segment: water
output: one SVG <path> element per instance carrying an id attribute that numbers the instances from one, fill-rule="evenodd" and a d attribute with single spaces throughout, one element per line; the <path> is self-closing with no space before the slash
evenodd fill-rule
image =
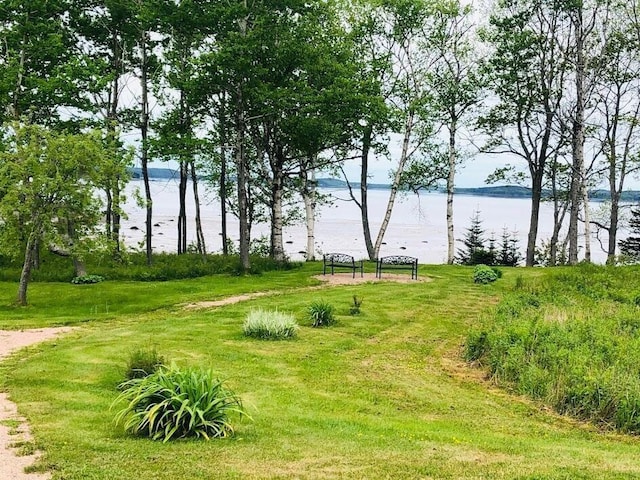
<path id="1" fill-rule="evenodd" d="M 435 264 L 446 262 L 447 243 L 446 220 L 446 194 L 428 193 L 419 195 L 403 194 L 397 198 L 381 250 L 380 255 L 408 255 L 417 257 L 420 263 Z M 529 225 L 530 199 L 511 199 L 457 195 L 454 200 L 454 223 L 456 239 L 462 239 L 475 211 L 479 211 L 487 238 L 493 233 L 498 242 L 505 227 L 518 238 L 521 251 L 524 256 Z M 322 188 L 321 193 L 332 195 L 333 203 L 319 206 L 316 224 L 316 253 L 340 252 L 353 255 L 357 258 L 367 258 L 358 206 L 348 200 L 348 190 Z M 151 182 L 153 203 L 153 245 L 154 251 L 177 251 L 178 184 L 175 180 Z M 220 202 L 200 185 L 202 219 L 208 252 L 214 252 L 222 250 Z M 122 223 L 125 242 L 132 247 L 142 247 L 144 240 L 145 209 L 136 205 L 132 192 L 138 188 L 142 193 L 143 185 L 141 181 L 132 181 L 127 188 L 128 201 L 124 208 L 129 218 Z M 284 227 L 285 252 L 293 260 L 303 260 L 306 247 L 306 229 L 304 223 Z M 389 190 L 369 190 L 369 197 L 371 230 L 374 242 L 385 212 Z M 541 208 L 538 240 L 550 239 L 554 222 L 552 205 L 544 203 Z M 188 243 L 195 242 L 194 203 L 189 185 L 189 196 L 187 204 L 188 226 Z M 593 234 L 592 260 L 603 264 L 606 256 Z M 237 243 L 238 239 L 238 220 L 228 214 L 228 236 Z M 257 224 L 252 227 L 252 238 L 269 235 L 268 224 Z M 600 234 L 601 239 L 606 246 L 606 234 Z M 590 205 L 592 210 L 599 209 L 598 203 Z M 624 238 L 628 232 L 621 231 L 619 237 Z M 463 246 L 458 241 L 456 248 Z"/>

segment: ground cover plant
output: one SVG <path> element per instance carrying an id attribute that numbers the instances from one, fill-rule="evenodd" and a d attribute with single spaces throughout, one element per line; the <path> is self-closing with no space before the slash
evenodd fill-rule
<path id="1" fill-rule="evenodd" d="M 324 327 L 332 325 L 336 322 L 336 318 L 334 314 L 334 307 L 328 302 L 324 300 L 316 300 L 309 306 L 308 313 L 314 327 Z"/>
<path id="2" fill-rule="evenodd" d="M 322 298 L 333 305 L 345 305 L 334 327 L 311 330 L 310 324 L 302 325 L 298 341 L 281 343 L 249 341 L 240 332 L 249 310 L 277 308 L 305 318 L 311 300 L 320 292 L 291 286 L 315 283 L 296 276 L 317 274 L 322 268 L 318 263 L 303 266 L 300 271 L 261 276 L 275 294 L 217 308 L 190 310 L 179 306 L 196 298 L 232 296 L 256 290 L 252 276 L 244 283 L 233 283 L 228 276 L 205 278 L 203 288 L 181 281 L 127 285 L 129 289 L 157 287 L 175 306 L 149 309 L 137 303 L 138 311 L 82 324 L 80 329 L 57 341 L 28 349 L 0 364 L 0 381 L 31 422 L 37 444 L 47 452 L 38 468 L 52 470 L 53 480 L 135 478 L 139 480 L 183 480 L 195 478 L 242 479 L 430 478 L 439 479 L 515 478 L 522 479 L 624 479 L 640 477 L 639 442 L 635 437 L 609 434 L 550 413 L 538 404 L 510 394 L 483 380 L 483 373 L 462 361 L 460 348 L 481 313 L 496 304 L 517 282 L 525 286 L 530 278 L 544 276 L 541 269 L 504 269 L 503 280 L 479 288 L 471 282 L 472 268 L 456 266 L 420 266 L 420 277 L 432 281 L 405 283 L 382 282 L 323 288 Z M 241 398 L 253 421 L 234 424 L 235 436 L 210 442 L 187 440 L 163 443 L 130 436 L 114 426 L 110 406 L 119 393 L 114 387 L 122 380 L 122 353 L 139 347 L 148 343 L 179 365 L 196 365 L 223 373 L 225 384 Z M 355 317 L 347 314 L 353 295 L 366 299 L 367 308 Z M 54 284 L 48 307 L 57 310 L 64 297 L 56 292 L 69 284 Z M 82 313 L 68 305 L 70 322 L 79 324 Z M 35 322 L 48 323 L 38 306 L 31 307 Z M 176 292 L 161 290 L 174 283 Z M 78 290 L 92 296 L 90 288 Z"/>
<path id="3" fill-rule="evenodd" d="M 181 368 L 173 364 L 169 366 L 162 366 L 150 374 L 128 380 L 119 386 L 121 393 L 113 404 L 126 403 L 116 414 L 115 423 L 122 425 L 126 433 L 147 436 L 154 440 L 162 440 L 166 442 L 174 438 L 195 437 L 208 439 L 226 437 L 232 435 L 234 430 L 229 416 L 234 413 L 241 415 L 245 413 L 240 399 L 232 392 L 228 390 L 212 371 L 194 368 Z"/>
<path id="4" fill-rule="evenodd" d="M 640 434 L 640 311 L 636 303 L 636 293 L 640 287 L 637 277 L 637 269 L 584 267 L 549 273 L 543 280 L 519 281 L 514 292 L 506 296 L 491 314 L 487 315 L 484 326 L 475 330 L 469 335 L 466 345 L 466 357 L 487 367 L 492 377 L 496 382 L 548 404 L 559 412 L 624 432 Z"/>
<path id="5" fill-rule="evenodd" d="M 282 312 L 260 309 L 250 310 L 243 325 L 243 331 L 246 336 L 264 339 L 276 340 L 283 339 L 289 339 L 295 337 L 299 328 L 294 316 L 290 314 Z"/>

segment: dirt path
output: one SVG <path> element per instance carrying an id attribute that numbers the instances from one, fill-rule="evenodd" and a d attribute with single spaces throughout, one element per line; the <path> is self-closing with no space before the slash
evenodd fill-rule
<path id="1" fill-rule="evenodd" d="M 401 283 L 422 282 L 428 282 L 432 280 L 428 277 L 418 277 L 418 279 L 411 279 L 410 275 L 396 274 L 384 274 L 382 278 L 377 278 L 374 273 L 365 273 L 362 277 L 357 275 L 355 277 L 350 273 L 340 273 L 332 275 L 316 275 L 315 278 L 323 282 L 326 285 L 313 286 L 297 289 L 296 291 L 302 290 L 306 291 L 324 288 L 328 285 L 352 285 L 364 283 L 391 282 Z M 217 307 L 234 304 L 240 302 L 268 295 L 275 295 L 275 292 L 256 292 L 253 293 L 229 297 L 213 301 L 202 301 L 184 305 L 185 309 L 201 309 Z"/>
<path id="2" fill-rule="evenodd" d="M 25 473 L 25 468 L 31 466 L 38 458 L 37 452 L 26 455 L 21 454 L 20 446 L 25 445 L 24 451 L 30 451 L 30 448 L 26 448 L 32 440 L 28 425 L 25 419 L 19 415 L 15 404 L 9 400 L 6 393 L 0 392 L 0 480 L 46 480 L 50 478 L 50 474 L 32 473 Z M 0 361 L 12 353 L 22 348 L 54 338 L 61 334 L 71 331 L 69 327 L 46 328 L 18 331 L 8 331 L 0 330 Z"/>

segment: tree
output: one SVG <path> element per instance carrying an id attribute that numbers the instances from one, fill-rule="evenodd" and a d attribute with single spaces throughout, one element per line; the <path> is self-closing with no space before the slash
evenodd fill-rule
<path id="1" fill-rule="evenodd" d="M 495 242 L 491 240 L 489 249 L 485 248 L 486 239 L 485 238 L 485 231 L 482 225 L 482 220 L 480 217 L 480 211 L 475 211 L 472 217 L 470 225 L 467 230 L 463 239 L 464 248 L 458 249 L 457 262 L 464 265 L 474 265 L 479 264 L 494 265 L 496 256 L 495 249 Z"/>
<path id="2" fill-rule="evenodd" d="M 352 192 L 351 196 L 360 208 L 367 251 L 370 259 L 377 259 L 389 223 L 398 192 L 406 178 L 405 171 L 432 134 L 432 115 L 425 106 L 428 97 L 429 73 L 439 55 L 428 46 L 433 27 L 432 18 L 434 11 L 432 3 L 421 0 L 397 1 L 373 3 L 368 14 L 363 15 L 361 41 L 363 45 L 362 51 L 367 55 L 366 62 L 371 62 L 369 84 L 378 88 L 377 101 L 370 101 L 375 107 L 371 114 L 362 118 L 361 170 L 361 193 L 359 203 Z M 400 153 L 394 161 L 395 169 L 392 175 L 390 192 L 383 218 L 375 242 L 372 241 L 367 200 L 367 176 L 370 153 L 376 131 L 386 134 L 391 130 L 400 137 Z"/>
<path id="3" fill-rule="evenodd" d="M 0 190 L 6 192 L 0 201 L 0 217 L 4 223 L 0 232 L 2 239 L 1 245 L 15 256 L 20 247 L 24 253 L 22 271 L 18 290 L 17 301 L 19 305 L 27 305 L 27 291 L 34 259 L 38 245 L 58 245 L 64 243 L 64 237 L 69 234 L 69 223 L 73 224 L 73 235 L 80 241 L 72 246 L 76 251 L 81 248 L 81 241 L 90 237 L 97 227 L 100 217 L 100 202 L 94 195 L 94 176 L 106 157 L 100 137 L 95 135 L 55 133 L 39 126 L 14 124 L 7 130 L 7 149 L 0 153 Z"/>
<path id="4" fill-rule="evenodd" d="M 5 1 L 0 4 L 0 30 L 2 34 L 0 46 L 0 123 L 24 118 L 31 122 L 50 125 L 64 123 L 60 117 L 61 106 L 70 110 L 83 106 L 82 94 L 83 88 L 80 62 L 76 62 L 77 40 L 69 23 L 69 11 L 72 5 L 70 0 L 31 0 L 27 2 L 13 1 Z"/>
<path id="5" fill-rule="evenodd" d="M 525 161 L 528 168 L 532 191 L 530 220 L 526 253 L 526 266 L 534 265 L 543 184 L 547 163 L 560 147 L 561 141 L 555 133 L 564 92 L 566 69 L 566 35 L 567 26 L 559 4 L 527 0 L 522 2 L 500 1 L 490 19 L 490 25 L 484 34 L 485 39 L 493 49 L 487 65 L 489 85 L 498 100 L 479 121 L 479 126 L 490 139 L 484 150 L 496 153 L 510 153 Z"/>
<path id="6" fill-rule="evenodd" d="M 480 92 L 482 88 L 482 81 L 479 74 L 480 62 L 479 50 L 474 47 L 472 36 L 475 23 L 471 20 L 472 10 L 470 5 L 462 5 L 456 0 L 437 3 L 434 18 L 434 33 L 430 38 L 430 46 L 438 52 L 438 58 L 430 74 L 430 107 L 436 124 L 444 128 L 448 135 L 446 175 L 447 208 L 446 212 L 448 249 L 447 254 L 447 263 L 452 264 L 454 260 L 454 215 L 453 206 L 456 169 L 462 161 L 458 145 L 460 132 L 463 127 L 470 124 L 469 114 L 480 101 Z"/>
<path id="7" fill-rule="evenodd" d="M 634 234 L 619 242 L 620 252 L 621 254 L 629 257 L 637 261 L 640 260 L 640 208 L 636 207 L 631 212 L 631 218 L 629 222 L 630 230 Z"/>
<path id="8" fill-rule="evenodd" d="M 606 177 L 609 189 L 610 203 L 608 219 L 601 221 L 591 221 L 597 228 L 607 232 L 608 240 L 606 248 L 608 265 L 615 263 L 618 227 L 620 222 L 621 198 L 628 177 L 640 170 L 640 149 L 637 147 L 640 133 L 638 121 L 640 114 L 640 67 L 638 63 L 640 50 L 634 26 L 633 6 L 630 10 L 624 10 L 610 20 L 608 27 L 603 33 L 606 37 L 605 45 L 596 61 L 601 67 L 595 81 L 593 97 L 597 114 L 601 124 L 594 134 L 599 155 L 602 159 L 602 172 Z"/>

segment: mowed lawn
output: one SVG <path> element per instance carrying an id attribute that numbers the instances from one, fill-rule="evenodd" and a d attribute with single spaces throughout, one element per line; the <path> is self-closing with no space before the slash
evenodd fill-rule
<path id="1" fill-rule="evenodd" d="M 99 284 L 75 289 L 64 284 L 33 285 L 34 305 L 25 311 L 3 306 L 1 327 L 78 324 L 78 330 L 61 339 L 23 351 L 0 365 L 2 385 L 30 421 L 38 446 L 46 452 L 41 467 L 51 469 L 54 479 L 128 479 L 147 480 L 287 478 L 296 479 L 430 479 L 597 479 L 640 478 L 640 441 L 634 437 L 601 432 L 594 428 L 558 416 L 531 402 L 494 387 L 480 371 L 464 363 L 460 355 L 466 333 L 514 282 L 516 277 L 538 275 L 535 269 L 504 269 L 504 277 L 493 285 L 473 285 L 470 267 L 420 266 L 420 276 L 432 279 L 428 282 L 366 284 L 308 289 L 318 282 L 310 277 L 319 270 L 317 264 L 288 272 L 275 272 L 251 278 L 220 277 L 163 283 Z M 237 435 L 229 439 L 206 441 L 182 440 L 163 443 L 127 436 L 114 425 L 112 404 L 130 351 L 150 345 L 179 365 L 212 368 L 242 398 L 252 420 L 233 419 Z M 301 326 L 297 340 L 263 341 L 243 337 L 242 324 L 247 313 L 256 307 L 294 313 Z M 321 329 L 311 328 L 305 312 L 314 300 L 324 300 L 337 307 L 338 325 Z M 269 295 L 223 307 L 187 311 L 181 304 L 258 291 L 271 291 Z M 86 312 L 88 305 L 99 297 L 113 303 L 110 312 Z M 353 294 L 363 299 L 361 315 L 349 316 Z M 0 284 L 0 293 L 10 301 L 11 284 Z M 66 291 L 78 296 L 67 304 Z"/>

